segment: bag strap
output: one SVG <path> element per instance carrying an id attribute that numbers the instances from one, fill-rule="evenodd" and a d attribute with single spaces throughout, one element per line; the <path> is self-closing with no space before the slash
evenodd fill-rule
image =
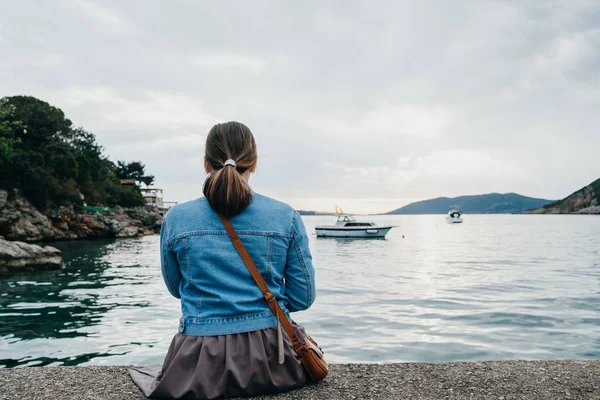
<path id="1" fill-rule="evenodd" d="M 308 350 L 305 345 L 300 341 L 291 324 L 283 312 L 275 297 L 269 289 L 266 283 L 240 239 L 230 221 L 219 214 L 219 217 L 225 228 L 234 246 L 241 257 L 247 268 L 262 292 L 271 309 L 275 316 L 281 315 L 280 322 L 290 339 L 294 349 L 298 355 L 303 356 Z"/>

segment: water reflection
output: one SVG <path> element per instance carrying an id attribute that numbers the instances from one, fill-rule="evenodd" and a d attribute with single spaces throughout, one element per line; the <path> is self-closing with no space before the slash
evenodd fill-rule
<path id="1" fill-rule="evenodd" d="M 3 323 L 0 327 L 0 336 L 12 334 L 16 338 L 25 340 L 43 337 L 73 337 L 85 335 L 85 333 L 76 331 L 79 327 L 94 325 L 111 306 L 109 305 L 100 306 L 97 301 L 98 297 L 93 290 L 102 290 L 110 280 L 102 277 L 102 271 L 110 266 L 101 259 L 108 250 L 108 244 L 100 247 L 95 243 L 82 243 L 77 246 L 67 244 L 60 246 L 71 250 L 64 250 L 65 269 L 58 271 L 45 271 L 33 274 L 15 274 L 0 280 L 3 295 L 0 299 L 0 306 L 3 311 L 1 315 Z M 79 295 L 70 288 L 74 287 L 88 291 L 87 295 Z"/>
<path id="2" fill-rule="evenodd" d="M 96 352 L 79 354 L 74 357 L 22 357 L 15 352 L 6 351 L 6 347 L 25 349 L 40 342 L 53 341 L 64 339 L 85 338 L 94 335 L 94 326 L 101 324 L 104 317 L 112 310 L 123 305 L 119 298 L 108 302 L 105 293 L 109 286 L 120 285 L 126 282 L 133 285 L 145 283 L 132 277 L 125 277 L 106 271 L 115 266 L 109 256 L 114 253 L 119 254 L 127 253 L 128 248 L 138 251 L 140 246 L 135 240 L 127 241 L 103 240 L 98 241 L 60 242 L 50 244 L 62 250 L 65 266 L 62 270 L 15 274 L 0 279 L 0 322 L 0 366 L 13 367 L 23 365 L 76 365 L 95 358 L 110 355 Z M 145 301 L 129 303 L 130 307 L 140 308 L 149 305 Z"/>
<path id="3" fill-rule="evenodd" d="M 294 316 L 325 348 L 330 362 L 456 361 L 460 360 L 600 358 L 600 219 L 568 216 L 466 216 L 464 225 L 447 225 L 441 216 L 396 217 L 401 226 L 390 231 L 384 240 L 361 240 L 341 238 L 318 239 L 311 234 L 310 243 L 317 275 L 317 301 L 311 309 Z M 66 262 L 66 269 L 3 277 L 0 281 L 0 366 L 108 364 L 156 364 L 161 362 L 176 331 L 180 313 L 178 300 L 169 295 L 160 276 L 158 236 L 127 240 L 59 243 Z M 306 229 L 312 233 L 318 218 L 305 218 Z"/>

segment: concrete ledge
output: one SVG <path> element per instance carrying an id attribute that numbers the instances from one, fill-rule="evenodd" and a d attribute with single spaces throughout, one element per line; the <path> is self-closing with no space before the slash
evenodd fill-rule
<path id="1" fill-rule="evenodd" d="M 322 383 L 277 396 L 263 397 L 257 399 L 480 399 L 508 400 L 513 399 L 600 399 L 600 360 L 594 361 L 513 361 L 470 363 L 446 363 L 432 364 L 420 363 L 386 364 L 344 364 L 332 365 L 330 376 Z M 0 399 L 54 399 L 141 400 L 145 398 L 131 381 L 125 366 L 92 367 L 54 367 L 7 369 L 0 370 Z"/>

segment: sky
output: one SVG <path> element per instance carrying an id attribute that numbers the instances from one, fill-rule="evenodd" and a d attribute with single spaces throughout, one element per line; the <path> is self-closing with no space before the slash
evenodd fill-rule
<path id="1" fill-rule="evenodd" d="M 185 201 L 200 197 L 205 176 L 202 164 L 206 136 L 213 124 L 233 120 L 245 123 L 255 135 L 261 161 L 250 182 L 255 191 L 283 200 L 296 208 L 331 212 L 336 204 L 354 213 L 386 212 L 417 200 L 445 196 L 511 192 L 547 199 L 560 199 L 600 177 L 600 4 L 597 0 L 545 1 L 306 1 L 58 0 L 34 1 L 0 0 L 0 96 L 32 95 L 62 109 L 75 125 L 94 133 L 111 160 L 141 160 L 168 201 Z"/>

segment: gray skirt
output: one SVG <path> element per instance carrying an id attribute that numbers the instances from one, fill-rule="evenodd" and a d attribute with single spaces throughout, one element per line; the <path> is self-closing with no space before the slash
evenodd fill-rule
<path id="1" fill-rule="evenodd" d="M 285 359 L 283 365 L 278 362 L 277 328 L 269 328 L 256 331 L 235 334 L 212 336 L 196 336 L 177 334 L 173 338 L 167 354 L 162 365 L 139 367 L 129 369 L 130 377 L 148 398 L 176 399 L 212 399 L 234 397 L 254 396 L 288 391 L 305 385 L 310 379 L 300 362 L 284 330 L 283 334 Z M 294 329 L 301 339 L 305 338 L 304 328 L 294 323 Z"/>

